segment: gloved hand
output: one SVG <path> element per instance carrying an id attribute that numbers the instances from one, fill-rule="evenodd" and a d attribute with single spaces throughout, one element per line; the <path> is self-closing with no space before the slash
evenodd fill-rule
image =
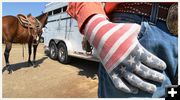
<path id="1" fill-rule="evenodd" d="M 163 70 L 166 68 L 166 64 L 160 59 L 155 56 L 149 52 L 144 48 L 141 45 L 137 39 L 137 36 L 140 31 L 141 26 L 137 24 L 133 23 L 113 23 L 108 21 L 106 16 L 104 15 L 97 14 L 93 16 L 92 16 L 86 25 L 85 28 L 84 32 L 85 36 L 90 43 L 96 49 L 100 59 L 106 70 L 116 88 L 125 92 L 134 94 L 138 93 L 138 89 L 152 93 L 156 91 L 156 86 L 153 84 L 146 81 L 144 80 L 150 80 L 158 82 L 162 83 L 165 78 L 164 75 L 157 71 L 159 70 Z"/>

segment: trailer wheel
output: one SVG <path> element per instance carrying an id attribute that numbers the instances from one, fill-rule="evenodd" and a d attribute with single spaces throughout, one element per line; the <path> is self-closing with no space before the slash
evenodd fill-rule
<path id="1" fill-rule="evenodd" d="M 58 44 L 58 59 L 60 63 L 66 64 L 70 62 L 70 57 L 68 55 L 67 48 L 65 44 L 61 42 Z"/>
<path id="2" fill-rule="evenodd" d="M 54 60 L 57 59 L 58 54 L 58 50 L 56 45 L 54 41 L 51 41 L 49 46 L 50 50 L 50 58 Z"/>

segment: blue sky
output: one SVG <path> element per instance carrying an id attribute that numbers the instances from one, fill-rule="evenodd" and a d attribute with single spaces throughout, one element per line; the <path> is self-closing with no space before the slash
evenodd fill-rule
<path id="1" fill-rule="evenodd" d="M 3 2 L 2 5 L 2 14 L 3 16 L 8 15 L 12 15 L 17 16 L 15 15 L 22 13 L 20 14 L 24 14 L 26 15 L 30 13 L 34 16 L 36 16 L 40 15 L 45 8 L 45 5 L 49 2 Z"/>

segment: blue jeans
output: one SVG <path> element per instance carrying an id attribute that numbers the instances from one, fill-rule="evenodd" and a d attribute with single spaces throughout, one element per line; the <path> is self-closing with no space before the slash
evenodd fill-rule
<path id="1" fill-rule="evenodd" d="M 126 13 L 113 13 L 112 16 L 111 21 L 117 23 L 124 23 L 128 22 L 133 23 L 138 23 L 142 25 L 141 30 L 138 37 L 139 41 L 141 44 L 143 46 L 149 51 L 161 59 L 166 62 L 167 66 L 166 70 L 162 72 L 166 77 L 166 79 L 162 84 L 150 81 L 152 82 L 150 83 L 156 84 L 157 88 L 157 91 L 154 93 L 153 94 L 142 91 L 138 91 L 140 92 L 137 94 L 131 94 L 125 93 L 117 89 L 116 89 L 105 70 L 102 64 L 100 64 L 99 68 L 98 77 L 99 75 L 98 93 L 98 97 L 105 98 L 105 97 L 110 98 L 120 98 L 139 97 L 151 97 L 155 98 L 164 97 L 165 95 L 165 88 L 166 86 L 174 84 L 174 83 L 178 79 L 174 80 L 175 75 L 177 75 L 178 65 L 178 39 L 170 33 L 169 32 L 166 26 L 166 23 L 158 20 L 156 24 L 152 25 L 153 24 L 149 24 L 149 18 L 146 18 L 138 15 Z"/>

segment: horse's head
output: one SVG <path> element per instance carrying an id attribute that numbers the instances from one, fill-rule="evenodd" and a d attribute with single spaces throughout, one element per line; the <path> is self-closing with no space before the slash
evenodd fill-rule
<path id="1" fill-rule="evenodd" d="M 42 30 L 43 26 L 44 28 L 47 23 L 48 13 L 43 13 L 35 18 L 38 20 L 36 21 L 40 24 L 36 24 L 38 25 L 34 28 L 33 36 L 32 34 L 33 40 L 33 44 L 36 45 L 38 44 L 43 31 Z"/>
<path id="2" fill-rule="evenodd" d="M 42 14 L 36 17 L 42 24 L 42 28 L 45 27 L 46 23 L 47 24 L 48 13 L 42 13 Z"/>

